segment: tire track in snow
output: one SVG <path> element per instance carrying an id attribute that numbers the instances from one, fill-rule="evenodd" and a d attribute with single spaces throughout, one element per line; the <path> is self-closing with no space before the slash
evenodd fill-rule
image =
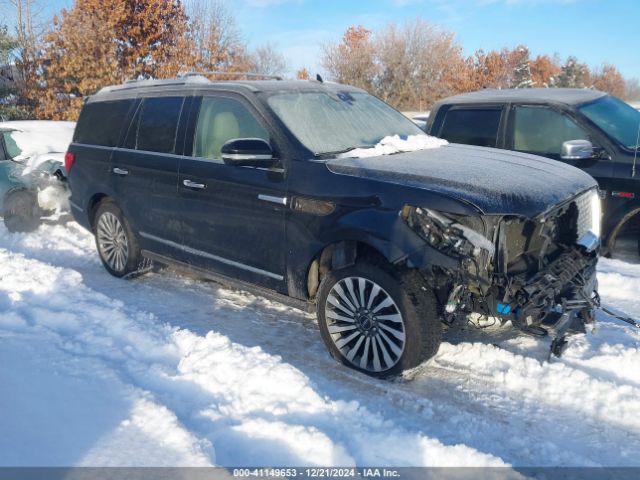
<path id="1" fill-rule="evenodd" d="M 638 361 L 637 337 L 608 323 L 603 325 L 604 335 L 572 339 L 572 345 L 561 364 L 550 365 L 539 363 L 547 344 L 498 331 L 482 337 L 469 332 L 470 341 L 446 343 L 436 359 L 413 373 L 409 381 L 381 382 L 344 369 L 328 358 L 313 322 L 304 313 L 245 294 L 166 272 L 129 282 L 112 279 L 101 270 L 90 237 L 79 229 L 69 238 L 60 238 L 60 231 L 40 233 L 26 246 L 5 233 L 0 243 L 31 256 L 80 271 L 83 283 L 111 298 L 120 298 L 119 310 L 155 331 L 163 321 L 182 330 L 163 334 L 161 342 L 171 343 L 175 356 L 165 364 L 156 359 L 151 374 L 143 358 L 137 367 L 131 357 L 121 357 L 115 369 L 168 405 L 188 430 L 215 445 L 218 458 L 237 461 L 237 450 L 253 445 L 252 458 L 272 460 L 269 444 L 282 438 L 289 439 L 290 456 L 283 461 L 317 461 L 330 459 L 333 463 L 370 460 L 418 464 L 452 459 L 442 445 L 465 445 L 477 452 L 484 452 L 516 465 L 639 465 L 633 450 L 638 446 L 637 422 L 627 417 L 636 407 L 635 374 L 610 375 L 620 357 L 626 366 Z M 266 387 L 283 384 L 296 387 L 284 393 L 269 390 L 270 402 L 260 403 L 260 393 L 235 385 L 239 382 L 261 385 L 268 378 Z M 601 395 L 608 389 L 613 393 L 597 409 L 589 395 L 592 386 Z M 640 269 L 625 264 L 618 270 L 632 280 L 640 276 Z M 240 367 L 247 357 L 261 360 L 250 369 Z M 393 437 L 400 449 L 389 448 L 389 431 L 402 438 Z M 315 452 L 299 447 L 307 442 L 319 445 Z M 38 235 L 47 237 L 47 249 L 40 248 Z M 386 448 L 371 449 L 372 437 Z M 211 372 L 234 372 L 234 376 L 213 376 Z M 125 347 L 137 350 L 135 336 Z M 113 337 L 115 333 L 106 329 L 100 337 Z M 496 349 L 487 342 L 497 342 L 504 348 Z M 376 428 L 361 429 L 373 420 Z M 433 451 L 434 456 L 424 458 L 423 451 Z M 464 453 L 454 461 L 465 461 Z M 625 416 L 616 422 L 617 412 Z M 424 443 L 421 438 L 437 442 Z"/>

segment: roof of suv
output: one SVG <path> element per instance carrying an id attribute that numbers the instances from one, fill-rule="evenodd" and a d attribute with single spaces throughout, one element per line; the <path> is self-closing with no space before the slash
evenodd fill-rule
<path id="1" fill-rule="evenodd" d="M 570 105 L 577 105 L 589 102 L 597 99 L 608 94 L 597 90 L 589 89 L 565 88 L 527 88 L 523 89 L 489 89 L 453 96 L 440 101 L 438 104 L 455 104 L 488 103 L 524 102 L 537 103 L 556 103 Z"/>
<path id="2" fill-rule="evenodd" d="M 293 80 L 289 81 L 275 80 L 246 80 L 212 81 L 201 75 L 195 75 L 186 77 L 164 80 L 144 80 L 127 82 L 123 84 L 105 87 L 89 98 L 88 102 L 136 97 L 138 94 L 180 90 L 187 92 L 194 90 L 237 90 L 254 92 L 267 91 L 333 91 L 338 90 L 342 91 L 361 92 L 359 88 L 330 82 L 322 82 L 311 80 Z"/>

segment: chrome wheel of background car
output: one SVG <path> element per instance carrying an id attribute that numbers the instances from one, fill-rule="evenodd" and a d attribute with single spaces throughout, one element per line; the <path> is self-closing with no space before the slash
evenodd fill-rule
<path id="1" fill-rule="evenodd" d="M 99 217 L 96 229 L 96 234 L 97 242 L 100 254 L 109 267 L 115 271 L 119 272 L 124 271 L 127 264 L 129 251 L 128 242 L 124 228 L 117 216 L 110 212 L 105 212 Z"/>
<path id="2" fill-rule="evenodd" d="M 406 340 L 405 325 L 401 312 L 393 299 L 382 287 L 368 279 L 360 277 L 347 277 L 337 282 L 330 290 L 325 305 L 325 315 L 329 334 L 334 344 L 344 357 L 353 365 L 367 371 L 378 372 L 389 370 L 398 363 L 404 351 Z"/>

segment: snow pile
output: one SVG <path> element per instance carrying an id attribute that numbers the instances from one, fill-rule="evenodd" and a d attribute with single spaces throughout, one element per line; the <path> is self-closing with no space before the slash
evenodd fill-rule
<path id="1" fill-rule="evenodd" d="M 381 465 L 505 465 L 501 460 L 465 445 L 445 444 L 414 427 L 395 423 L 394 416 L 367 404 L 367 396 L 345 397 L 334 388 L 319 388 L 308 375 L 323 372 L 333 375 L 340 367 L 325 355 L 316 328 L 298 328 L 291 333 L 287 316 L 297 316 L 294 326 L 304 319 L 304 315 L 267 302 L 254 311 L 255 296 L 224 290 L 199 294 L 204 285 L 165 273 L 130 282 L 110 278 L 98 263 L 89 236 L 72 223 L 69 231 L 61 226 L 43 227 L 34 235 L 11 235 L 0 229 L 0 336 L 3 347 L 0 364 L 0 382 L 12 395 L 0 395 L 0 465 Z M 308 341 L 317 348 L 311 357 L 306 347 L 292 349 L 304 360 L 300 368 L 275 352 L 287 350 L 272 343 L 282 338 L 289 346 Z M 259 336 L 275 326 L 280 331 L 267 340 Z M 138 309 L 140 305 L 156 307 L 154 313 Z M 286 317 L 280 326 L 275 317 Z"/>
<path id="2" fill-rule="evenodd" d="M 402 152 L 408 152 L 441 147 L 448 144 L 448 141 L 427 135 L 411 135 L 403 139 L 398 135 L 384 137 L 378 144 L 373 147 L 367 148 L 359 148 L 339 155 L 338 158 L 361 158 L 385 155 L 389 155 Z"/>
<path id="3" fill-rule="evenodd" d="M 0 226 L 0 383 L 7 394 L 0 395 L 0 465 L 346 465 L 403 465 L 639 466 L 637 447 L 640 443 L 640 334 L 602 315 L 597 332 L 573 336 L 562 359 L 545 362 L 549 341 L 523 336 L 506 327 L 448 332 L 435 360 L 390 383 L 372 379 L 340 366 L 328 356 L 312 318 L 299 311 L 243 293 L 166 271 L 127 281 L 111 278 L 100 265 L 91 236 L 74 223 L 43 227 L 31 235 L 9 234 Z M 639 317 L 640 266 L 602 259 L 599 277 L 604 304 Z"/>

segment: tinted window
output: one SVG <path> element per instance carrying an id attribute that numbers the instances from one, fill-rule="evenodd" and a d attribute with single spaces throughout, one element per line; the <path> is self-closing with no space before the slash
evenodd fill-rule
<path id="1" fill-rule="evenodd" d="M 552 156 L 560 156 L 562 143 L 569 140 L 588 139 L 586 132 L 567 116 L 550 108 L 533 106 L 520 106 L 515 109 L 514 123 L 513 127 L 514 150 Z"/>
<path id="2" fill-rule="evenodd" d="M 501 109 L 464 109 L 456 108 L 448 111 L 445 117 L 443 126 L 441 130 L 440 137 L 450 141 L 448 142 L 492 147 L 496 146 L 498 130 L 501 116 Z"/>
<path id="3" fill-rule="evenodd" d="M 126 147 L 142 150 L 165 153 L 175 153 L 176 132 L 183 103 L 183 97 L 162 97 L 158 98 L 148 98 L 143 100 L 127 137 Z"/>
<path id="4" fill-rule="evenodd" d="M 221 147 L 229 140 L 239 138 L 260 138 L 270 142 L 269 134 L 265 129 L 246 108 L 239 101 L 228 98 L 216 97 L 203 97 L 194 139 L 193 155 L 197 157 L 215 159 L 221 158 Z"/>
<path id="5" fill-rule="evenodd" d="M 83 108 L 77 124 L 73 141 L 79 143 L 112 147 L 117 146 L 118 140 L 133 100 L 122 100 L 116 101 L 88 103 Z"/>

